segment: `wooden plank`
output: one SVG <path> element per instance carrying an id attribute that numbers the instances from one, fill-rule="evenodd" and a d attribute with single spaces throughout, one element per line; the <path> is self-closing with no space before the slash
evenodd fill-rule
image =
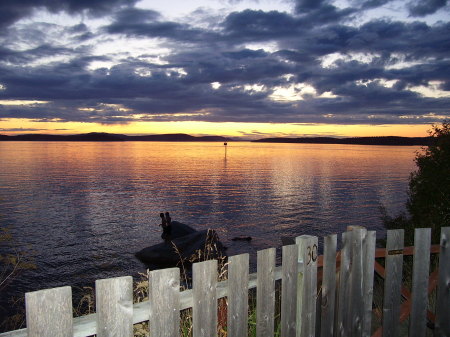
<path id="1" fill-rule="evenodd" d="M 96 332 L 96 314 L 90 314 L 85 316 L 73 318 L 73 323 L 74 337 L 82 337 L 94 335 Z M 144 322 L 148 320 L 149 302 L 147 301 L 133 304 L 134 311 L 133 318 L 133 324 Z M 180 304 L 180 311 L 192 307 L 192 290 L 186 290 L 181 293 Z M 24 337 L 27 333 L 27 328 L 3 333 L 0 333 L 0 337 Z M 218 298 L 227 296 L 227 280 L 218 283 L 217 294 Z M 248 289 L 256 288 L 256 273 L 254 273 L 249 275 Z M 375 253 L 377 258 L 384 258 L 386 254 L 386 248 L 376 248 Z M 411 247 L 404 247 L 403 252 L 404 255 L 413 255 L 414 246 Z M 440 245 L 432 245 L 430 249 L 430 254 L 435 254 L 439 253 Z M 275 267 L 275 280 L 281 280 L 281 267 Z M 384 277 L 384 269 L 379 264 L 375 264 L 376 271 Z M 318 263 L 318 267 L 322 266 L 322 256 L 319 256 Z M 429 312 L 427 316 L 433 323 L 434 320 Z M 337 261 L 340 264 L 340 255 L 338 252 Z M 406 292 L 401 291 L 406 297 Z M 299 263 L 299 267 L 301 267 L 303 263 Z"/>
<path id="2" fill-rule="evenodd" d="M 122 277 L 99 280 L 95 281 L 96 295 L 97 337 L 117 336 L 126 337 L 133 337 L 133 289 L 132 291 L 133 282 L 131 276 Z"/>
<path id="3" fill-rule="evenodd" d="M 403 255 L 406 256 L 414 255 L 414 246 L 410 246 L 408 247 L 404 247 L 403 251 Z M 386 255 L 386 250 L 383 248 L 377 248 L 376 251 L 376 258 L 384 258 Z M 440 245 L 432 245 L 430 249 L 430 253 L 432 254 L 436 254 L 440 252 Z"/>
<path id="4" fill-rule="evenodd" d="M 210 260 L 202 262 L 196 263 L 193 266 L 193 337 L 204 337 L 217 336 L 217 298 L 216 294 L 217 278 L 217 260 Z"/>
<path id="5" fill-rule="evenodd" d="M 260 337 L 273 336 L 274 332 L 275 293 L 275 279 L 274 275 L 275 261 L 275 256 L 276 252 L 275 248 L 270 248 L 257 252 L 257 309 L 256 336 Z"/>
<path id="6" fill-rule="evenodd" d="M 427 290 L 429 295 L 436 289 L 437 283 L 438 270 L 436 269 L 430 274 L 429 279 L 428 288 Z M 409 317 L 411 305 L 410 307 L 410 300 L 409 300 L 402 303 L 400 317 L 400 322 L 402 322 Z M 431 323 L 435 324 L 435 314 L 428 310 L 427 311 L 427 320 Z M 381 330 L 382 332 L 382 326 L 380 326 L 377 330 L 372 336 L 373 337 L 377 337 L 382 335 Z"/>
<path id="7" fill-rule="evenodd" d="M 410 317 L 411 309 L 411 298 L 404 301 L 403 302 L 401 306 L 400 321 L 401 323 Z M 436 277 L 437 273 L 437 270 L 431 274 L 430 275 L 428 281 L 427 294 L 430 295 L 436 287 L 437 283 Z M 426 310 L 426 317 L 430 324 L 431 323 L 435 324 L 435 314 L 430 311 L 431 310 Z"/>
<path id="8" fill-rule="evenodd" d="M 169 269 L 157 270 L 149 272 L 149 288 L 150 314 L 149 321 L 150 337 L 171 337 L 179 334 L 180 324 L 180 272 L 179 268 L 171 268 Z"/>
<path id="9" fill-rule="evenodd" d="M 425 337 L 426 331 L 426 317 L 428 302 L 428 280 L 429 276 L 430 254 L 429 255 L 431 240 L 431 228 L 416 228 L 414 238 L 415 250 L 413 266 L 412 287 L 411 309 L 409 325 L 409 336 L 414 337 Z"/>
<path id="10" fill-rule="evenodd" d="M 308 337 L 315 337 L 316 321 L 316 309 L 317 287 L 317 270 L 318 248 L 318 240 L 316 236 L 303 235 L 296 238 L 296 244 L 298 245 L 299 253 L 299 261 L 303 262 L 298 274 L 297 293 L 297 309 L 296 330 L 297 336 Z"/>
<path id="11" fill-rule="evenodd" d="M 354 228 L 351 233 L 352 249 L 351 248 L 350 285 L 350 294 L 348 306 L 349 308 L 349 315 L 351 318 L 351 328 L 349 336 L 354 337 L 362 337 L 362 326 L 364 310 L 363 285 L 363 280 L 364 276 L 363 273 L 364 269 L 363 264 L 364 253 L 363 246 L 363 241 L 365 238 L 367 230 L 362 228 Z"/>
<path id="12" fill-rule="evenodd" d="M 402 276 L 403 253 L 404 233 L 403 228 L 396 230 L 391 230 L 387 231 L 386 260 L 386 274 L 384 290 L 383 311 L 383 326 L 382 337 L 397 337 L 398 333 L 401 298 Z"/>
<path id="13" fill-rule="evenodd" d="M 362 337 L 369 337 L 371 334 L 372 306 L 373 296 L 374 270 L 375 259 L 376 241 L 376 231 L 368 231 L 363 242 L 364 248 L 363 277 L 363 298 L 364 302 L 363 309 Z"/>
<path id="14" fill-rule="evenodd" d="M 73 319 L 74 325 L 74 337 L 79 337 L 90 336 L 96 333 L 97 329 L 96 324 L 96 314 L 91 314 L 81 317 L 77 317 Z M 134 312 L 133 323 L 139 323 L 148 320 L 149 301 L 133 304 Z M 181 310 L 193 307 L 192 290 L 186 290 L 181 293 L 181 301 L 180 308 Z M 0 337 L 24 337 L 28 333 L 26 328 L 0 334 Z M 217 294 L 218 298 L 221 297 L 227 296 L 227 281 L 223 281 L 218 284 Z M 256 274 L 250 274 L 249 277 L 248 289 L 255 288 L 257 279 Z M 377 257 L 386 257 L 386 249 L 380 248 L 375 251 Z M 433 254 L 439 253 L 440 245 L 432 245 L 429 252 Z M 413 255 L 413 247 L 404 247 L 403 252 L 404 255 Z M 281 279 L 281 267 L 275 267 L 275 279 L 277 280 Z M 384 277 L 384 267 L 376 271 Z M 434 322 L 433 314 L 432 316 L 429 312 L 426 316 Z M 318 266 L 321 266 L 321 257 L 318 258 Z M 340 254 L 338 254 L 337 260 L 340 264 Z M 402 291 L 403 296 L 409 296 L 407 293 Z M 301 268 L 303 262 L 299 262 L 299 267 Z"/>
<path id="15" fill-rule="evenodd" d="M 350 294 L 350 272 L 351 250 L 351 231 L 342 233 L 341 257 L 339 275 L 338 299 L 336 317 L 336 323 L 335 327 L 336 335 L 340 337 L 347 337 L 350 333 L 350 326 L 351 322 L 350 313 L 348 309 L 348 302 Z"/>
<path id="16" fill-rule="evenodd" d="M 241 336 L 246 337 L 248 333 L 248 292 L 249 258 L 249 254 L 242 254 L 240 255 L 229 257 L 228 272 L 228 297 L 227 328 L 227 332 L 229 336 Z"/>
<path id="17" fill-rule="evenodd" d="M 296 299 L 297 289 L 298 261 L 298 249 L 297 245 L 282 246 L 282 280 L 281 315 L 281 337 L 296 337 L 296 307 L 297 303 Z"/>
<path id="18" fill-rule="evenodd" d="M 59 337 L 73 337 L 72 294 L 71 287 L 67 286 L 57 288 L 25 293 L 26 319 L 28 337 L 52 336 Z"/>
<path id="19" fill-rule="evenodd" d="M 334 331 L 335 298 L 336 294 L 336 260 L 337 234 L 325 236 L 324 241 L 323 277 L 322 286 L 321 311 L 321 337 L 333 337 Z"/>
<path id="20" fill-rule="evenodd" d="M 435 336 L 450 336 L 450 263 L 450 227 L 442 227 L 441 230 L 440 251 L 439 264 L 439 277 L 437 289 L 436 316 L 436 325 Z"/>

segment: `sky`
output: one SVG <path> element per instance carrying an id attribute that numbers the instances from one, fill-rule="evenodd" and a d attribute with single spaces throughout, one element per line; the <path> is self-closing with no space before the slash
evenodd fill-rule
<path id="1" fill-rule="evenodd" d="M 0 134 L 48 133 L 53 134 L 73 134 L 89 132 L 105 132 L 129 134 L 187 133 L 193 135 L 220 135 L 250 139 L 267 137 L 336 136 L 426 136 L 431 124 L 450 118 L 450 5 L 447 0 L 154 0 L 33 0 L 0 0 Z"/>

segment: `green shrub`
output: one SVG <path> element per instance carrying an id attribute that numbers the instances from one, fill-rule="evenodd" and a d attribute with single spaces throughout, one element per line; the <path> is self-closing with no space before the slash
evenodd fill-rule
<path id="1" fill-rule="evenodd" d="M 409 183 L 408 200 L 406 206 L 408 214 L 402 214 L 392 217 L 385 214 L 383 216 L 384 224 L 387 229 L 401 228 L 405 229 L 405 245 L 413 245 L 414 229 L 427 227 L 432 229 L 432 243 L 435 244 L 439 243 L 440 233 L 441 227 L 450 226 L 450 121 L 445 121 L 440 125 L 434 125 L 429 132 L 432 141 L 430 145 L 421 152 L 417 153 L 415 160 L 417 167 L 417 171 L 411 173 Z"/>

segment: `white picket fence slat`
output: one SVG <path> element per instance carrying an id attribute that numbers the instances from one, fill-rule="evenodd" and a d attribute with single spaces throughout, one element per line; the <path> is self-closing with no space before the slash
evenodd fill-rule
<path id="1" fill-rule="evenodd" d="M 296 244 L 282 247 L 282 266 L 275 266 L 276 249 L 272 248 L 257 252 L 257 273 L 249 274 L 249 254 L 230 257 L 228 264 L 228 280 L 218 282 L 218 261 L 212 260 L 193 264 L 193 288 L 180 292 L 180 269 L 172 268 L 149 272 L 149 301 L 132 304 L 132 278 L 128 276 L 96 281 L 96 314 L 72 318 L 72 295 L 70 286 L 26 293 L 26 312 L 27 328 L 0 334 L 0 337 L 45 336 L 120 336 L 133 336 L 133 324 L 149 321 L 150 336 L 166 337 L 180 334 L 180 310 L 192 308 L 193 337 L 217 336 L 218 316 L 218 298 L 227 297 L 228 336 L 247 336 L 248 326 L 248 289 L 256 287 L 256 326 L 257 336 L 270 336 L 274 334 L 275 302 L 275 280 L 281 280 L 281 337 L 304 336 L 308 337 L 361 336 L 371 336 L 371 328 L 376 232 L 359 228 L 343 233 L 340 254 L 336 253 L 337 235 L 330 235 L 324 239 L 323 274 L 320 297 L 318 291 L 318 238 L 313 236 L 303 236 L 296 238 Z M 393 230 L 387 232 L 387 243 L 385 251 L 385 274 L 382 329 L 382 336 L 399 336 L 400 321 L 403 256 L 403 230 Z M 430 258 L 431 229 L 417 229 L 415 233 L 415 248 L 410 305 L 409 336 L 425 336 L 427 319 Z M 442 228 L 439 257 L 439 273 L 436 304 L 435 336 L 450 336 L 450 291 L 450 227 Z"/>
<path id="2" fill-rule="evenodd" d="M 230 257 L 228 269 L 228 290 L 227 294 L 228 298 L 228 307 L 227 316 L 228 326 L 227 326 L 230 336 L 239 336 L 246 337 L 248 333 L 248 289 L 249 267 L 249 254 L 242 254 L 240 255 Z"/>

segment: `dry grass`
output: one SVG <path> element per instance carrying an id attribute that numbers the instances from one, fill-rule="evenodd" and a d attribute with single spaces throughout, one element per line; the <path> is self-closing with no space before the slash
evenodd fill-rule
<path id="1" fill-rule="evenodd" d="M 189 257 L 183 258 L 181 253 L 177 246 L 172 242 L 173 247 L 179 258 L 177 265 L 180 269 L 181 273 L 181 282 L 180 290 L 183 291 L 188 289 L 192 283 L 192 279 L 190 271 L 190 266 L 194 263 L 214 259 L 218 259 L 218 281 L 227 279 L 227 258 L 222 252 L 217 242 L 218 240 L 217 234 L 213 231 L 209 230 L 204 248 L 198 250 Z M 78 303 L 74 308 L 74 314 L 77 316 L 87 315 L 95 312 L 95 290 L 91 287 L 82 287 L 82 295 Z M 139 273 L 139 279 L 135 280 L 133 286 L 133 302 L 137 303 L 149 300 L 149 283 L 147 273 Z M 189 337 L 193 335 L 192 326 L 192 308 L 180 311 L 180 335 L 184 337 Z M 226 337 L 226 310 L 227 306 L 226 299 L 220 299 L 219 304 L 218 315 L 225 319 L 219 319 L 218 332 L 219 337 Z M 149 336 L 149 327 L 148 322 L 143 322 L 134 325 L 134 337 L 145 337 Z"/>

